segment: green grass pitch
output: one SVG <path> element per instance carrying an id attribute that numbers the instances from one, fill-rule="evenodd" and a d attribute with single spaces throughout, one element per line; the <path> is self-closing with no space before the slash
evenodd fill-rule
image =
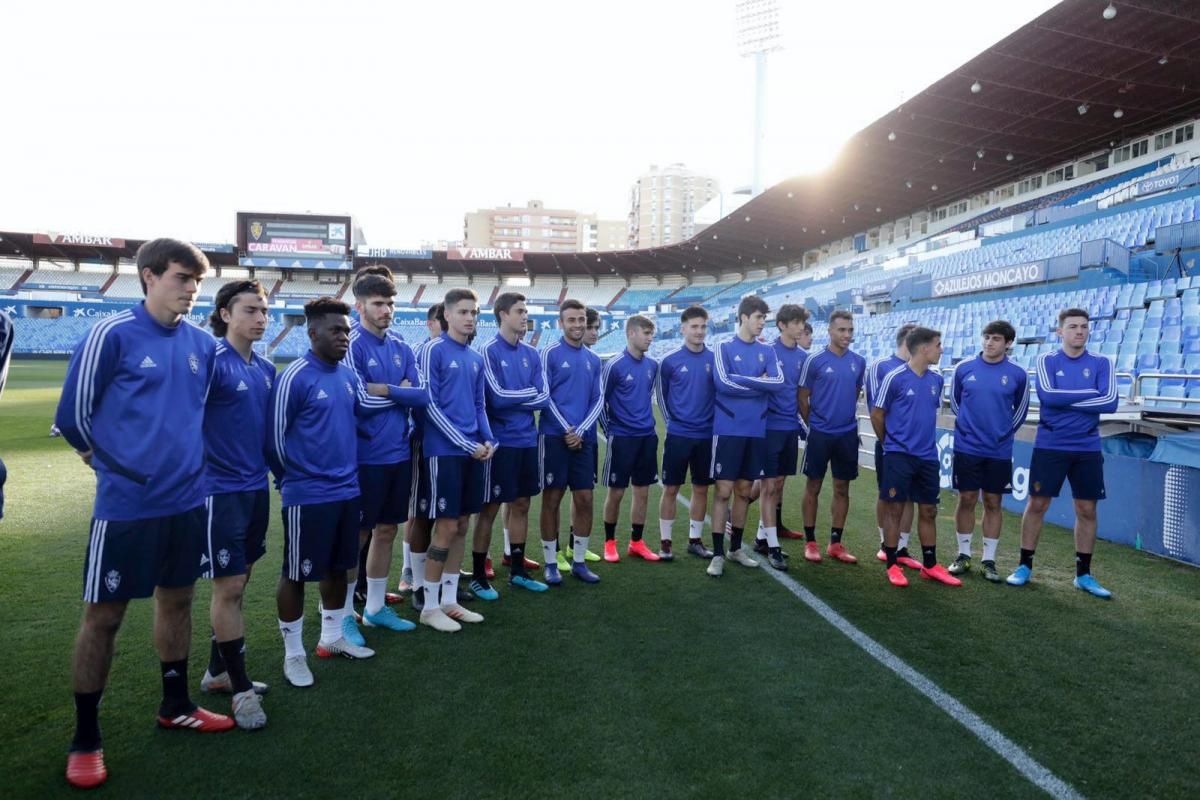
<path id="1" fill-rule="evenodd" d="M 572 581 L 544 596 L 516 592 L 499 580 L 500 602 L 473 604 L 488 621 L 450 637 L 424 629 L 401 635 L 367 631 L 378 657 L 364 662 L 310 660 L 318 683 L 308 691 L 285 686 L 273 594 L 281 556 L 281 528 L 275 499 L 266 556 L 250 584 L 246 601 L 248 664 L 252 676 L 270 682 L 267 729 L 212 737 L 156 729 L 153 718 L 161 686 L 150 638 L 151 603 L 134 603 L 126 619 L 101 715 L 110 780 L 97 795 L 115 797 L 577 797 L 719 798 L 1039 796 L 1040 791 L 968 731 L 857 647 L 762 572 L 729 565 L 722 580 L 707 578 L 699 561 L 683 554 L 672 564 L 598 564 L 601 584 L 589 588 Z M 1101 542 L 1094 568 L 1116 600 L 1101 602 L 1072 589 L 1073 549 L 1068 532 L 1048 528 L 1039 550 L 1034 584 L 1023 591 L 989 584 L 973 572 L 958 590 L 917 581 L 904 592 L 888 587 L 877 561 L 872 474 L 854 484 L 846 542 L 862 563 L 807 565 L 792 542 L 792 577 L 1088 797 L 1200 797 L 1200 571 Z M 95 480 L 61 440 L 47 437 L 66 364 L 16 360 L 0 408 L 0 453 L 9 468 L 6 515 L 0 525 L 0 792 L 7 797 L 68 795 L 62 772 L 73 723 L 68 662 L 81 608 L 81 575 Z M 197 584 L 191 680 L 197 682 L 207 659 L 209 586 Z M 939 515 L 940 560 L 954 558 L 953 495 L 946 493 Z M 1002 572 L 1015 565 L 1019 519 L 1006 513 L 999 558 Z M 785 496 L 785 519 L 798 527 L 801 484 L 793 479 Z M 319 633 L 312 591 L 305 637 L 310 653 Z M 657 488 L 652 488 L 647 538 L 657 539 Z M 828 539 L 828 494 L 818 519 L 821 539 Z M 227 711 L 227 698 L 202 698 L 210 708 Z M 681 513 L 675 527 L 677 549 L 687 533 Z M 618 529 L 622 546 L 628 539 L 627 517 Z M 601 533 L 598 489 L 594 535 Z"/>

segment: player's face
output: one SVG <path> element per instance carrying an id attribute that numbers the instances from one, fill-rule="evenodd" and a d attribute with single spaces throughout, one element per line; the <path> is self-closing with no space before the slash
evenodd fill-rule
<path id="1" fill-rule="evenodd" d="M 519 300 L 506 312 L 500 312 L 500 323 L 501 329 L 519 338 L 524 336 L 528 328 L 528 311 L 525 302 Z"/>
<path id="2" fill-rule="evenodd" d="M 393 321 L 395 304 L 394 299 L 389 297 L 376 296 L 357 301 L 357 305 L 361 320 L 376 331 L 380 331 L 388 329 Z"/>
<path id="3" fill-rule="evenodd" d="M 149 304 L 159 308 L 164 308 L 173 314 L 184 315 L 192 311 L 200 286 L 200 279 L 191 271 L 178 262 L 170 262 L 162 276 L 154 276 L 149 269 L 143 269 L 142 276 L 146 284 L 146 297 Z"/>
<path id="4" fill-rule="evenodd" d="M 568 309 L 560 314 L 560 321 L 563 331 L 563 336 L 573 345 L 577 347 L 581 345 L 586 331 L 586 312 L 579 309 Z"/>
<path id="5" fill-rule="evenodd" d="M 755 338 L 760 336 L 765 325 L 766 315 L 758 310 L 742 318 L 743 323 L 746 327 L 746 329 L 751 336 Z"/>
<path id="6" fill-rule="evenodd" d="M 830 341 L 837 349 L 847 349 L 853 340 L 854 327 L 852 321 L 844 318 L 838 318 L 831 323 L 829 327 Z"/>
<path id="7" fill-rule="evenodd" d="M 475 335 L 478 312 L 478 305 L 476 301 L 468 299 L 459 301 L 452 306 L 447 306 L 444 313 L 448 323 L 448 330 L 455 335 L 462 337 L 469 337 Z"/>
<path id="8" fill-rule="evenodd" d="M 930 364 L 936 364 L 940 362 L 943 352 L 941 337 L 936 337 L 933 342 L 927 344 L 928 350 L 927 359 Z"/>
<path id="9" fill-rule="evenodd" d="M 648 351 L 653 340 L 654 334 L 654 328 L 649 329 L 639 326 L 634 326 L 631 330 L 627 331 L 627 341 L 631 351 L 637 353 L 644 353 Z"/>
<path id="10" fill-rule="evenodd" d="M 1058 333 L 1065 346 L 1075 351 L 1082 350 L 1086 345 L 1089 335 L 1089 319 L 1077 316 L 1064 319 L 1058 329 Z"/>
<path id="11" fill-rule="evenodd" d="M 586 346 L 592 346 L 597 342 L 600 336 L 600 323 L 598 319 L 595 323 L 586 326 L 583 342 Z"/>
<path id="12" fill-rule="evenodd" d="M 804 321 L 793 320 L 780 327 L 780 333 L 785 336 L 794 341 L 798 341 L 804 333 Z"/>
<path id="13" fill-rule="evenodd" d="M 704 344 L 707 332 L 707 319 L 700 317 L 695 317 L 690 319 L 682 325 L 682 333 L 686 343 L 694 347 L 701 346 Z"/>
<path id="14" fill-rule="evenodd" d="M 1004 356 L 1007 350 L 1007 342 L 1002 334 L 988 334 L 983 336 L 982 349 L 985 358 L 992 361 L 998 361 Z"/>
<path id="15" fill-rule="evenodd" d="M 261 341 L 268 323 L 268 308 L 266 299 L 255 292 L 244 292 L 233 297 L 229 307 L 221 310 L 221 318 L 227 325 L 229 335 L 253 342 Z"/>
<path id="16" fill-rule="evenodd" d="M 811 330 L 806 328 L 797 336 L 798 343 L 801 348 L 808 351 L 812 345 L 813 334 Z"/>
<path id="17" fill-rule="evenodd" d="M 323 360 L 330 362 L 337 362 L 343 359 L 349 347 L 350 323 L 348 316 L 336 314 L 329 314 L 317 319 L 309 329 L 310 340 L 314 353 Z"/>

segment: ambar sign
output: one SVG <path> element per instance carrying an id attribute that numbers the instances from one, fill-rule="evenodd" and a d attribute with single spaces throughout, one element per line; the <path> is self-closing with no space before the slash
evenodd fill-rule
<path id="1" fill-rule="evenodd" d="M 502 248 L 467 248 L 452 247 L 447 250 L 447 260 L 478 260 L 501 261 L 523 261 L 523 251 L 518 249 Z"/>
<path id="2" fill-rule="evenodd" d="M 125 239 L 108 237 L 72 234 L 49 233 L 51 234 L 34 234 L 33 241 L 40 244 L 63 245 L 77 245 L 95 247 L 120 249 L 125 247 Z"/>
<path id="3" fill-rule="evenodd" d="M 1045 261 L 998 268 L 935 280 L 932 286 L 932 297 L 938 297 L 996 289 L 1037 282 L 1045 279 Z"/>

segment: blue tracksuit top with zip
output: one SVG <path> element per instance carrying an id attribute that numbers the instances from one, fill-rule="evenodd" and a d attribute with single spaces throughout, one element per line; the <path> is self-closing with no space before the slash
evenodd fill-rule
<path id="1" fill-rule="evenodd" d="M 714 372 L 715 405 L 713 434 L 719 436 L 765 437 L 769 394 L 787 389 L 774 349 L 756 340 L 748 343 L 736 336 L 732 339 L 718 344 L 714 353 Z"/>
<path id="2" fill-rule="evenodd" d="M 1078 451 L 1100 451 L 1099 418 L 1101 414 L 1115 412 L 1118 406 L 1117 381 L 1111 361 L 1108 357 L 1085 351 L 1073 359 L 1060 349 L 1037 357 L 1036 388 L 1040 402 L 1039 421 L 1035 442 L 1037 448 Z"/>
<path id="3" fill-rule="evenodd" d="M 486 414 L 484 389 L 485 379 L 482 356 L 468 345 L 457 342 L 447 333 L 432 340 L 422 352 L 420 369 L 429 390 L 429 401 L 424 413 L 422 452 L 424 457 L 445 456 L 472 456 L 479 444 L 487 443 L 497 444 Z"/>
<path id="4" fill-rule="evenodd" d="M 400 463 L 411 459 L 409 409 L 428 405 L 429 393 L 421 378 L 414 353 L 398 334 L 387 330 L 382 338 L 355 321 L 350 334 L 351 343 L 344 362 L 353 369 L 362 384 L 376 383 L 388 385 L 389 397 L 382 403 L 383 398 L 371 398 L 372 403 L 363 405 L 357 420 L 357 459 L 359 464 L 380 465 Z M 411 387 L 400 387 L 404 380 L 410 381 Z"/>
<path id="5" fill-rule="evenodd" d="M 534 411 L 547 407 L 549 390 L 544 379 L 540 355 L 535 348 L 521 340 L 511 345 L 500 333 L 483 347 L 486 404 L 488 417 L 493 432 L 503 447 L 529 448 L 537 446 L 537 429 L 534 417 Z"/>
<path id="6" fill-rule="evenodd" d="M 812 430 L 834 435 L 845 434 L 857 429 L 857 399 L 864 383 L 867 362 L 862 356 L 850 350 L 838 357 L 828 346 L 807 358 L 802 374 L 801 386 L 810 390 L 810 408 L 809 423 Z"/>
<path id="7" fill-rule="evenodd" d="M 549 391 L 547 406 L 540 415 L 539 433 L 549 436 L 563 436 L 569 427 L 585 439 L 594 431 L 601 412 L 603 397 L 600 392 L 601 359 L 585 346 L 572 346 L 565 338 L 541 352 L 543 374 Z"/>
<path id="8" fill-rule="evenodd" d="M 212 495 L 263 490 L 268 489 L 268 467 L 266 459 L 266 444 L 267 422 L 270 396 L 277 372 L 275 364 L 253 351 L 249 362 L 224 338 L 216 343 L 214 375 L 208 392 L 203 425 L 206 469 L 206 494 Z"/>
<path id="9" fill-rule="evenodd" d="M 886 410 L 884 453 L 902 453 L 924 460 L 937 461 L 936 425 L 944 384 L 944 378 L 930 366 L 923 375 L 919 375 L 906 363 L 888 373 L 881 383 L 875 400 L 877 408 Z"/>
<path id="10" fill-rule="evenodd" d="M 786 390 L 771 393 L 768 400 L 767 430 L 782 431 L 808 430 L 799 414 L 797 396 L 797 390 L 804 363 L 810 354 L 797 345 L 790 347 L 784 344 L 780 338 L 776 338 L 771 345 L 779 362 Z"/>
<path id="11" fill-rule="evenodd" d="M 669 435 L 691 438 L 711 438 L 713 427 L 715 391 L 713 380 L 714 352 L 706 345 L 697 353 L 683 345 L 667 353 L 660 361 L 656 386 L 656 398 Z"/>
<path id="12" fill-rule="evenodd" d="M 272 392 L 267 452 L 271 469 L 280 482 L 283 506 L 309 505 L 347 500 L 359 495 L 357 464 L 357 416 L 366 404 L 382 407 L 391 402 L 383 398 L 369 398 L 355 372 L 343 362 L 328 364 L 310 350 L 279 373 Z"/>
<path id="13" fill-rule="evenodd" d="M 185 320 L 170 328 L 156 321 L 142 304 L 104 319 L 94 326 L 73 353 L 54 420 L 67 442 L 78 451 L 93 451 L 92 464 L 97 476 L 94 517 L 114 521 L 151 518 L 179 514 L 205 503 L 203 422 L 205 399 L 214 368 L 216 339 Z"/>
<path id="14" fill-rule="evenodd" d="M 884 377 L 890 372 L 900 366 L 905 365 L 907 361 L 901 358 L 894 354 L 875 360 L 869 365 L 865 382 L 865 392 L 868 411 L 873 410 L 875 406 L 875 400 Z"/>
<path id="15" fill-rule="evenodd" d="M 1029 389 L 1026 370 L 1005 357 L 997 363 L 988 363 L 980 354 L 963 360 L 956 365 L 951 380 L 950 404 L 952 412 L 956 415 L 954 443 L 954 451 L 989 458 L 1012 459 L 1014 434 L 1024 422 L 1028 411 Z"/>
<path id="16" fill-rule="evenodd" d="M 607 436 L 647 436 L 655 433 L 655 423 L 652 407 L 652 398 L 658 371 L 657 361 L 648 355 L 637 357 L 627 349 L 604 365 L 601 376 L 601 390 L 604 400 L 601 421 Z"/>

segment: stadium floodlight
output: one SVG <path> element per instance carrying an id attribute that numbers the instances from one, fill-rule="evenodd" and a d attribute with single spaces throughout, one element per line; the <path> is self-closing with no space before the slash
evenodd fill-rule
<path id="1" fill-rule="evenodd" d="M 894 131 L 890 131 L 887 136 L 888 141 L 893 142 L 897 139 L 896 135 Z"/>
<path id="2" fill-rule="evenodd" d="M 1014 154 L 1010 152 L 1006 154 L 1006 161 L 1010 162 L 1014 160 Z"/>
<path id="3" fill-rule="evenodd" d="M 1113 2 L 1109 2 L 1109 3 L 1102 13 L 1102 17 L 1106 20 L 1113 20 L 1117 14 L 1117 9 Z"/>
<path id="4" fill-rule="evenodd" d="M 980 159 L 984 158 L 986 152 L 982 149 L 978 149 L 980 150 L 977 150 L 977 157 Z"/>
<path id="5" fill-rule="evenodd" d="M 977 80 L 971 84 L 970 89 L 971 93 L 976 94 L 980 94 L 983 88 L 981 83 Z"/>
<path id="6" fill-rule="evenodd" d="M 1113 117 L 1119 119 L 1123 117 L 1124 113 L 1122 109 L 1119 108 L 1113 111 Z"/>
<path id="7" fill-rule="evenodd" d="M 1165 65 L 1169 63 L 1169 59 L 1167 55 L 1164 54 L 1158 61 L 1158 65 Z"/>
<path id="8" fill-rule="evenodd" d="M 1088 103 L 1082 103 L 1077 107 L 1077 111 L 1080 116 L 1084 115 L 1088 112 L 1089 108 Z"/>
<path id="9" fill-rule="evenodd" d="M 753 57 L 755 62 L 755 114 L 753 148 L 753 168 L 751 196 L 756 196 L 762 192 L 762 155 L 765 130 L 766 100 L 766 70 L 768 54 L 782 48 L 779 24 L 780 13 L 778 0 L 737 0 L 735 6 L 738 52 L 743 57 Z"/>

